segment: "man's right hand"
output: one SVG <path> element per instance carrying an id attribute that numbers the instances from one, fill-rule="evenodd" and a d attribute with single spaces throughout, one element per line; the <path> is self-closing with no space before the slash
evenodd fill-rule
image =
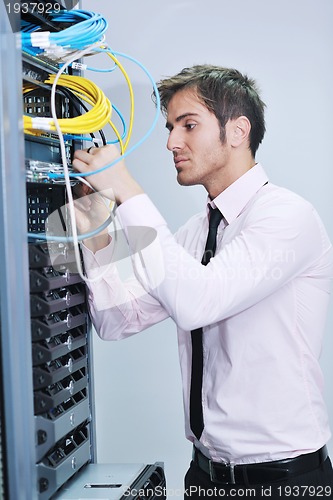
<path id="1" fill-rule="evenodd" d="M 93 175 L 89 175 L 88 179 L 92 186 L 98 191 L 104 191 L 104 195 L 108 198 L 116 201 L 118 205 L 135 195 L 143 193 L 142 189 L 132 176 L 126 167 L 124 160 L 121 159 L 111 167 L 105 169 Z M 92 172 L 100 170 L 120 157 L 117 147 L 114 145 L 106 145 L 98 148 L 93 147 L 88 150 L 79 150 L 75 151 L 72 164 L 75 170 L 82 173 Z"/>

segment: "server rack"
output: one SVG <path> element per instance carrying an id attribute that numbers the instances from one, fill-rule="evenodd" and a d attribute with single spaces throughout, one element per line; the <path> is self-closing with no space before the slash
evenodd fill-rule
<path id="1" fill-rule="evenodd" d="M 159 499 L 165 482 L 162 464 L 101 465 L 96 463 L 92 368 L 93 359 L 90 338 L 90 326 L 86 303 L 85 286 L 75 269 L 73 248 L 70 243 L 46 242 L 38 236 L 45 231 L 46 220 L 50 213 L 67 203 L 64 184 L 47 181 L 40 173 L 45 168 L 62 168 L 58 137 L 50 132 L 37 136 L 24 135 L 22 128 L 22 111 L 33 116 L 50 116 L 49 91 L 43 83 L 48 74 L 57 72 L 57 64 L 21 52 L 18 34 L 19 26 L 8 23 L 8 12 L 1 12 L 1 18 L 1 135 L 1 260 L 1 343 L 0 458 L 0 497 L 10 500 L 65 498 L 90 498 L 93 489 L 95 498 L 153 498 L 157 485 Z M 76 113 L 66 95 L 59 93 L 57 97 L 57 114 L 61 117 L 71 117 Z M 45 15 L 28 11 L 27 16 L 49 29 L 58 29 Z M 66 156 L 70 159 L 76 144 L 69 140 L 66 144 Z M 22 84 L 30 87 L 22 95 Z"/>
<path id="2" fill-rule="evenodd" d="M 0 148 L 1 159 L 0 196 L 0 270 L 1 368 L 1 404 L 2 484 L 2 494 L 4 499 L 27 499 L 27 492 L 34 492 L 36 474 L 34 464 L 34 429 L 33 415 L 30 326 L 29 311 L 29 290 L 26 215 L 24 145 L 21 121 L 22 121 L 21 56 L 17 36 L 14 32 L 18 27 L 11 25 L 3 1 L 0 5 L 0 25 L 1 29 L 0 40 L 0 95 L 1 133 Z"/>

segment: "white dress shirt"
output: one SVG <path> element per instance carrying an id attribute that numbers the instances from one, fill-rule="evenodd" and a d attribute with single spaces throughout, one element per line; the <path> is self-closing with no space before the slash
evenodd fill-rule
<path id="1" fill-rule="evenodd" d="M 140 331 L 170 316 L 177 324 L 180 364 L 182 373 L 186 436 L 207 456 L 214 460 L 236 464 L 276 460 L 314 451 L 324 445 L 330 437 L 327 412 L 323 398 L 323 380 L 319 360 L 333 274 L 333 257 L 332 246 L 321 221 L 311 204 L 291 191 L 269 183 L 261 165 L 257 164 L 211 202 L 224 214 L 218 232 L 216 253 L 207 266 L 200 264 L 208 231 L 208 209 L 190 219 L 174 236 L 155 206 L 145 194 L 133 197 L 118 207 L 118 216 L 129 243 L 135 276 L 124 279 L 122 266 L 128 258 L 108 266 L 118 241 L 95 254 L 83 247 L 85 264 L 89 278 L 105 269 L 104 277 L 89 284 L 89 300 L 92 319 L 98 333 L 105 340 L 121 339 Z M 192 432 L 189 423 L 189 400 L 191 365 L 191 330 L 203 326 L 204 369 L 203 374 L 203 405 L 204 429 L 199 443 Z"/>

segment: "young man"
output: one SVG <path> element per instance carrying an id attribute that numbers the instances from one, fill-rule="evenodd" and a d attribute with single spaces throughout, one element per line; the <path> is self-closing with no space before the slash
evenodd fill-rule
<path id="1" fill-rule="evenodd" d="M 186 437 L 193 443 L 193 459 L 185 480 L 186 495 L 196 498 L 204 496 L 247 496 L 246 489 L 252 496 L 272 498 L 330 496 L 333 483 L 333 473 L 325 445 L 330 437 L 327 413 L 322 394 L 322 373 L 318 362 L 328 305 L 333 265 L 331 244 L 317 213 L 309 203 L 294 193 L 270 183 L 262 166 L 256 162 L 255 155 L 265 133 L 264 108 L 254 82 L 236 70 L 204 65 L 185 69 L 175 76 L 160 82 L 159 89 L 169 132 L 167 147 L 172 153 L 178 181 L 181 185 L 203 184 L 208 194 L 206 210 L 193 217 L 173 236 L 163 218 L 122 162 L 89 178 L 95 188 L 116 199 L 118 214 L 131 248 L 135 278 L 122 283 L 113 264 L 99 281 L 89 283 L 91 315 L 98 333 L 105 340 L 125 338 L 170 316 L 177 324 L 184 397 Z M 105 232 L 94 240 L 88 240 L 83 250 L 88 275 L 92 276 L 112 258 L 113 243 Z M 111 162 L 118 154 L 114 147 L 107 146 L 86 151 L 77 151 L 73 164 L 79 172 L 93 171 Z M 208 224 L 216 217 L 215 229 Z"/>

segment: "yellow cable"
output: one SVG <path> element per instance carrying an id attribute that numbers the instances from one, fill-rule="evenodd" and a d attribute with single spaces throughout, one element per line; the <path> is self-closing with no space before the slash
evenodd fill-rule
<path id="1" fill-rule="evenodd" d="M 87 95 L 91 99 L 94 104 L 94 108 L 81 116 L 68 119 L 60 119 L 59 122 L 60 126 L 69 121 L 74 124 L 81 123 L 85 124 L 94 128 L 95 129 L 87 129 L 87 132 L 93 132 L 102 129 L 110 119 L 112 111 L 112 107 L 110 102 L 102 91 L 92 82 L 86 78 L 69 75 L 61 75 L 58 82 L 58 85 L 67 87 L 79 93 L 83 96 Z M 50 74 L 50 78 L 44 82 L 53 84 L 55 76 Z M 74 128 L 72 132 L 76 132 Z"/>
<path id="2" fill-rule="evenodd" d="M 134 97 L 132 85 L 128 76 L 127 73 L 122 65 L 118 60 L 111 52 L 107 52 L 107 54 L 115 63 L 123 74 L 126 80 L 129 89 L 130 97 L 130 101 L 131 107 L 130 112 L 130 116 L 128 132 L 126 140 L 124 144 L 124 149 L 125 151 L 127 147 L 132 134 L 133 125 L 134 119 Z"/>
<path id="3" fill-rule="evenodd" d="M 76 91 L 79 95 L 87 100 L 93 107 L 91 110 L 80 116 L 72 118 L 59 119 L 61 129 L 66 133 L 77 133 L 82 134 L 95 132 L 103 128 L 110 120 L 112 111 L 112 107 L 110 102 L 105 95 L 94 83 L 87 79 L 80 77 L 69 75 L 61 75 L 65 78 L 60 77 L 58 85 L 67 87 Z M 49 129 L 51 131 L 56 131 L 52 118 L 46 118 L 42 119 L 25 115 L 24 118 L 24 124 L 26 129 L 32 131 L 39 127 L 43 130 Z M 55 76 L 50 74 L 50 78 L 44 82 L 53 84 Z M 44 128 L 43 123 L 48 125 Z M 32 90 L 30 85 L 28 91 Z"/>
<path id="4" fill-rule="evenodd" d="M 91 81 L 81 76 L 67 75 L 60 75 L 58 82 L 59 86 L 70 88 L 75 95 L 92 106 L 91 110 L 77 117 L 58 119 L 62 132 L 72 134 L 87 134 L 101 130 L 108 122 L 113 130 L 119 142 L 121 154 L 123 154 L 131 136 L 133 124 L 134 100 L 133 92 L 131 84 L 125 70 L 121 67 L 130 89 L 131 99 L 131 112 L 130 125 L 126 143 L 124 144 L 119 131 L 111 120 L 112 110 L 112 105 L 100 88 L 99 88 Z M 47 131 L 51 132 L 56 130 L 52 118 L 46 118 L 32 117 L 28 115 L 24 115 L 23 119 L 25 134 L 41 135 Z M 39 87 L 34 84 L 24 83 L 23 94 L 32 91 Z M 44 83 L 53 84 L 56 75 L 50 75 Z"/>

